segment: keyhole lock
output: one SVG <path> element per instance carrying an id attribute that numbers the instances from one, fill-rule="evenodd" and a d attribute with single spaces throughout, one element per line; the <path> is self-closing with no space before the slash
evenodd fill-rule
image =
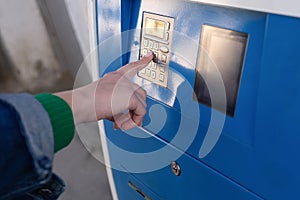
<path id="1" fill-rule="evenodd" d="M 172 161 L 170 165 L 171 167 L 171 169 L 174 175 L 179 176 L 180 176 L 181 172 L 181 168 L 180 167 L 177 163 L 178 162 Z"/>

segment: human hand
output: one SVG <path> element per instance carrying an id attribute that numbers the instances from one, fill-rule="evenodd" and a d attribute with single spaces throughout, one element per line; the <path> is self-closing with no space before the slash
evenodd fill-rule
<path id="1" fill-rule="evenodd" d="M 115 129 L 119 128 L 126 130 L 137 126 L 141 126 L 143 118 L 146 113 L 146 91 L 136 84 L 132 83 L 130 79 L 140 70 L 148 65 L 153 58 L 153 53 L 149 53 L 140 60 L 126 65 L 115 71 L 107 74 L 98 80 L 86 86 L 71 91 L 56 93 L 55 95 L 59 96 L 68 102 L 73 112 L 75 123 L 78 124 L 84 122 L 89 122 L 104 119 L 113 120 Z"/>
<path id="2" fill-rule="evenodd" d="M 131 78 L 140 70 L 145 67 L 149 64 L 153 58 L 153 54 L 151 53 L 140 60 L 126 65 L 116 71 L 106 74 L 104 77 L 97 81 L 96 95 L 95 108 L 97 115 L 97 119 L 108 119 L 114 122 L 114 128 L 116 129 L 120 127 L 125 130 L 135 127 L 137 125 L 141 127 L 143 118 L 146 113 L 146 91 L 136 84 L 131 82 Z"/>

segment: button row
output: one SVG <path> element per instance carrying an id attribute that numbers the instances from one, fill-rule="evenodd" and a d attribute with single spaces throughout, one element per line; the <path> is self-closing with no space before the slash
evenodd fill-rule
<path id="1" fill-rule="evenodd" d="M 148 48 L 153 49 L 158 50 L 159 46 L 158 42 L 156 42 L 149 40 L 144 39 L 144 43 L 143 41 L 144 47 L 150 47 Z"/>
<path id="2" fill-rule="evenodd" d="M 152 69 L 155 70 L 158 68 L 160 72 L 164 73 L 165 71 L 165 66 L 156 64 L 157 63 L 152 62 L 150 63 L 149 63 L 147 67 Z"/>
<path id="3" fill-rule="evenodd" d="M 144 56 L 149 52 L 153 52 L 154 54 L 154 62 L 158 63 L 159 57 L 158 59 L 159 55 L 157 52 L 154 52 L 145 48 L 145 49 L 142 50 L 142 56 Z M 167 55 L 163 54 L 160 56 L 161 65 L 162 64 L 166 64 L 167 62 Z"/>
<path id="4" fill-rule="evenodd" d="M 168 53 L 169 51 L 168 47 L 163 45 L 159 47 L 159 43 L 157 42 L 155 42 L 150 40 L 144 39 L 144 43 L 143 41 L 144 47 L 147 47 L 151 49 L 158 50 L 158 48 L 161 52 L 165 53 Z"/>
<path id="5" fill-rule="evenodd" d="M 156 79 L 156 71 L 151 70 L 147 68 L 145 68 L 140 71 L 141 73 L 146 75 L 147 76 L 153 78 L 151 79 Z M 160 78 L 158 79 L 162 82 L 164 82 L 164 74 L 160 73 L 158 78 Z"/>

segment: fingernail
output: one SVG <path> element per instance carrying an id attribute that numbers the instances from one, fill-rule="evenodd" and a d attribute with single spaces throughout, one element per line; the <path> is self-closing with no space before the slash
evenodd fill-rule
<path id="1" fill-rule="evenodd" d="M 118 127 L 116 123 L 115 122 L 113 126 L 114 130 L 118 130 Z"/>
<path id="2" fill-rule="evenodd" d="M 149 57 L 154 53 L 150 51 L 151 52 L 148 52 L 145 56 L 145 57 Z"/>

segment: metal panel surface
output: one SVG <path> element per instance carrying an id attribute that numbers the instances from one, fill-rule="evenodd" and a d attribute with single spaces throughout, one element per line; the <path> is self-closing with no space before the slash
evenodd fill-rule
<path id="1" fill-rule="evenodd" d="M 149 91 L 147 100 L 148 112 L 144 120 L 143 127 L 127 131 L 114 131 L 110 122 L 104 122 L 113 172 L 120 199 L 126 199 L 124 182 L 129 173 L 159 197 L 167 199 L 180 199 L 180 194 L 197 200 L 202 194 L 204 199 L 243 199 L 247 198 L 280 199 L 294 199 L 299 196 L 300 176 L 298 172 L 300 161 L 297 151 L 300 143 L 299 127 L 300 109 L 299 105 L 300 95 L 299 89 L 300 81 L 299 70 L 300 18 L 291 17 L 264 12 L 260 12 L 188 1 L 151 0 L 145 1 L 112 1 L 114 6 L 102 8 L 99 3 L 98 21 L 99 55 L 101 76 L 129 62 L 135 61 L 139 58 L 140 32 L 143 11 L 174 17 L 174 29 L 171 54 L 168 88 L 162 88 L 150 83 L 143 86 Z M 248 34 L 249 35 L 234 116 L 227 116 L 216 110 L 194 101 L 192 97 L 196 65 L 202 26 L 205 24 Z M 179 177 L 169 174 L 169 163 L 174 160 L 181 164 L 188 172 Z M 202 155 L 203 146 L 208 147 Z M 134 13 L 126 18 L 125 13 Z M 120 30 L 126 30 L 125 36 Z M 212 184 L 203 184 L 206 180 Z M 165 186 L 171 181 L 171 187 Z M 175 191 L 169 191 L 174 187 Z"/>

